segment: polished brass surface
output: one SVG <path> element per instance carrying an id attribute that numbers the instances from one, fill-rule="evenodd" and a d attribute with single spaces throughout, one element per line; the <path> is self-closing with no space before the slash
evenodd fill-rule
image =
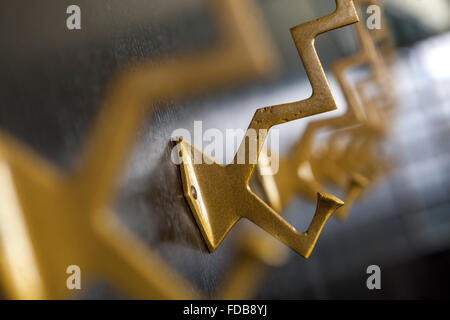
<path id="1" fill-rule="evenodd" d="M 383 83 L 385 68 L 377 51 L 375 45 L 363 23 L 357 23 L 355 27 L 360 48 L 360 52 L 354 56 L 342 59 L 334 63 L 331 69 L 339 84 L 347 103 L 347 109 L 344 115 L 332 118 L 309 122 L 300 139 L 293 147 L 288 159 L 279 155 L 279 171 L 273 175 L 260 175 L 264 189 L 273 208 L 280 213 L 295 195 L 302 194 L 314 200 L 316 192 L 325 192 L 322 182 L 324 176 L 331 175 L 338 184 L 346 190 L 345 205 L 337 210 L 335 216 L 340 220 L 346 218 L 351 207 L 358 196 L 369 183 L 367 178 L 361 172 L 361 166 L 368 165 L 366 161 L 358 161 L 358 170 L 353 167 L 351 171 L 344 161 L 338 166 L 335 154 L 327 154 L 326 162 L 315 163 L 312 156 L 314 139 L 318 132 L 323 129 L 335 130 L 358 126 L 357 134 L 351 135 L 348 144 L 350 149 L 361 140 L 361 131 L 364 137 L 368 131 L 377 130 L 380 122 L 375 113 L 378 113 L 368 99 L 364 99 L 361 104 L 357 93 L 363 91 L 361 85 L 356 92 L 347 78 L 346 74 L 350 69 L 366 65 L 375 73 L 379 86 L 383 86 L 385 91 L 390 90 Z M 364 144 L 367 160 L 371 159 L 369 150 L 371 142 L 375 137 L 371 135 Z M 265 165 L 264 157 L 260 157 L 259 166 L 261 170 L 270 170 L 269 166 Z M 331 139 L 328 143 L 328 150 L 336 150 L 337 142 Z M 354 152 L 347 151 L 345 155 L 347 160 L 354 162 Z M 360 7 L 368 1 L 354 1 Z M 341 166 L 347 166 L 347 170 L 342 170 Z M 370 0 L 370 5 L 378 2 Z M 357 152 L 363 152 L 359 148 Z"/>
<path id="2" fill-rule="evenodd" d="M 386 160 L 373 153 L 372 145 L 383 138 L 382 134 L 390 125 L 382 109 L 378 111 L 376 107 L 382 108 L 386 105 L 386 101 L 381 101 L 380 106 L 375 106 L 375 102 L 381 100 L 379 96 L 371 99 L 366 96 L 365 92 L 366 86 L 370 86 L 375 80 L 373 76 L 356 84 L 356 91 L 351 85 L 344 73 L 351 68 L 372 63 L 372 69 L 377 67 L 374 47 L 370 42 L 368 32 L 359 26 L 356 30 L 361 46 L 361 51 L 355 56 L 338 61 L 332 65 L 332 70 L 338 81 L 347 101 L 347 111 L 343 116 L 313 122 L 309 122 L 301 139 L 294 148 L 291 157 L 287 159 L 280 157 L 279 172 L 275 175 L 259 175 L 266 194 L 272 207 L 281 213 L 284 206 L 296 193 L 301 193 L 313 198 L 317 190 L 324 190 L 319 182 L 324 178 L 315 179 L 321 174 L 324 165 L 333 172 L 342 172 L 341 167 L 343 159 L 322 163 L 314 158 L 312 150 L 313 137 L 320 128 L 339 129 L 351 127 L 354 129 L 341 130 L 336 136 L 354 131 L 352 138 L 358 146 L 358 135 L 364 136 L 364 150 L 356 150 L 342 154 L 347 162 L 353 163 L 353 172 L 346 171 L 341 187 L 347 190 L 346 194 L 345 205 L 336 210 L 335 217 L 342 221 L 346 219 L 353 203 L 372 185 L 378 176 L 387 173 Z M 243 232 L 239 240 L 240 250 L 232 265 L 221 289 L 221 298 L 228 299 L 243 299 L 251 297 L 270 266 L 286 262 L 288 256 L 285 249 L 268 236 L 251 230 Z M 270 172 L 269 161 L 266 154 L 262 151 L 258 163 L 258 168 L 261 173 Z M 332 142 L 328 144 L 333 148 L 336 144 Z M 374 136 L 370 143 L 368 136 Z M 371 5 L 378 1 L 370 1 Z M 365 3 L 361 0 L 359 6 Z M 347 150 L 358 149 L 353 147 Z"/>
<path id="3" fill-rule="evenodd" d="M 333 129 L 340 129 L 357 125 L 361 129 L 366 127 L 365 131 L 369 130 L 366 124 L 366 111 L 374 110 L 372 103 L 365 95 L 365 86 L 370 84 L 371 78 L 357 83 L 355 92 L 346 76 L 346 71 L 357 66 L 367 64 L 373 56 L 372 47 L 367 45 L 365 41 L 369 41 L 368 33 L 360 28 L 355 28 L 361 44 L 361 50 L 357 55 L 338 61 L 332 65 L 332 71 L 339 83 L 347 101 L 347 111 L 343 116 L 317 121 L 309 122 L 300 140 L 295 146 L 289 158 L 279 157 L 279 170 L 276 175 L 261 174 L 270 172 L 269 160 L 266 153 L 262 152 L 258 160 L 259 177 L 271 206 L 281 214 L 284 207 L 292 197 L 299 193 L 314 198 L 316 192 L 324 190 L 313 172 L 320 174 L 321 167 L 312 156 L 312 146 L 316 132 L 322 128 Z M 286 250 L 267 235 L 252 230 L 242 232 L 239 243 L 240 250 L 225 280 L 220 292 L 223 299 L 245 299 L 251 297 L 270 266 L 285 263 L 288 257 Z M 336 210 L 335 217 L 341 221 L 346 219 L 353 204 L 369 186 L 370 180 L 356 170 L 345 181 L 346 194 L 345 205 Z M 379 158 L 366 151 L 367 160 L 363 162 L 366 168 L 373 168 L 375 163 L 368 164 L 367 161 L 376 162 Z M 374 117 L 369 116 L 371 125 L 375 122 Z M 340 170 L 336 163 L 332 163 L 336 171 Z M 366 171 L 372 182 L 375 177 Z M 362 103 L 360 103 L 357 99 L 357 92 Z M 330 167 L 330 161 L 326 165 Z M 375 4 L 376 0 L 370 3 Z"/>
<path id="4" fill-rule="evenodd" d="M 251 1 L 233 0 L 209 1 L 223 36 L 221 42 L 212 49 L 201 53 L 177 56 L 141 63 L 120 73 L 110 84 L 101 108 L 102 112 L 92 131 L 77 167 L 72 172 L 65 172 L 52 165 L 4 131 L 0 135 L 0 182 L 2 191 L 0 205 L 0 269 L 3 285 L 8 297 L 23 299 L 58 299 L 74 295 L 66 287 L 67 267 L 74 264 L 80 266 L 84 280 L 105 280 L 128 296 L 140 298 L 195 298 L 196 294 L 185 281 L 123 226 L 108 207 L 114 195 L 116 180 L 145 115 L 160 99 L 179 99 L 235 81 L 258 75 L 266 74 L 274 68 L 276 58 L 265 36 L 264 28 L 259 19 L 253 17 L 256 12 Z"/>
<path id="5" fill-rule="evenodd" d="M 336 0 L 337 7 L 334 13 L 316 20 L 305 23 L 291 29 L 293 38 L 303 62 L 313 90 L 312 96 L 306 100 L 258 109 L 247 130 L 256 130 L 256 135 L 248 135 L 241 144 L 232 164 L 226 166 L 216 163 L 184 140 L 179 138 L 178 145 L 183 162 L 180 166 L 185 196 L 211 253 L 216 249 L 233 226 L 241 217 L 245 217 L 304 257 L 309 257 L 321 231 L 330 215 L 344 203 L 331 195 L 319 193 L 318 196 L 316 213 L 307 231 L 298 232 L 272 208 L 252 192 L 249 187 L 249 181 L 255 167 L 256 160 L 250 158 L 249 145 L 257 145 L 256 159 L 259 154 L 264 143 L 269 128 L 275 125 L 336 109 L 335 102 L 314 46 L 314 38 L 322 33 L 357 22 L 358 18 L 352 1 Z M 249 161 L 245 164 L 237 164 L 238 154 L 244 154 Z M 193 159 L 205 159 L 207 163 L 195 164 Z"/>

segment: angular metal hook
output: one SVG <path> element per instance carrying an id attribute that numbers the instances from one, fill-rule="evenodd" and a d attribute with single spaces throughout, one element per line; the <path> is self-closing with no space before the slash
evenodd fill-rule
<path id="1" fill-rule="evenodd" d="M 357 22 L 358 16 L 351 0 L 336 0 L 336 10 L 331 14 L 316 20 L 299 25 L 290 30 L 305 68 L 313 90 L 312 96 L 305 100 L 257 109 L 249 126 L 246 137 L 241 144 L 232 164 L 225 166 L 215 163 L 212 159 L 208 159 L 207 164 L 196 164 L 193 160 L 208 157 L 181 139 L 178 144 L 183 162 L 180 165 L 185 195 L 210 251 L 214 251 L 237 221 L 242 217 L 247 218 L 300 254 L 305 257 L 309 256 L 325 223 L 329 217 L 343 202 L 334 196 L 318 193 L 316 214 L 306 232 L 298 232 L 274 210 L 252 192 L 249 187 L 249 182 L 269 129 L 273 126 L 312 115 L 337 109 L 323 69 L 314 46 L 314 39 L 319 34 Z M 245 164 L 238 164 L 237 157 L 243 153 L 249 161 Z M 257 146 L 256 154 L 250 154 L 250 145 Z M 249 134 L 250 131 L 257 134 Z"/>
<path id="2" fill-rule="evenodd" d="M 251 221 L 301 255 L 307 258 L 311 253 L 319 235 L 327 220 L 334 211 L 343 205 L 342 201 L 330 195 L 319 193 L 316 212 L 307 232 L 299 232 L 249 189 L 247 179 L 239 174 L 240 168 L 235 165 L 224 166 L 217 163 L 212 159 L 208 159 L 210 164 L 194 164 L 194 157 L 208 157 L 188 143 L 180 138 L 177 145 L 183 162 L 180 166 L 184 193 L 209 250 L 213 252 L 221 243 L 226 235 L 240 218 L 246 218 Z"/>

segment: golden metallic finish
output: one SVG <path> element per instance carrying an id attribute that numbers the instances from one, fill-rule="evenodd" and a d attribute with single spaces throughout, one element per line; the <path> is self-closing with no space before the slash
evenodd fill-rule
<path id="1" fill-rule="evenodd" d="M 239 252 L 223 282 L 219 296 L 224 299 L 247 299 L 252 297 L 269 266 L 284 263 L 287 258 L 286 249 L 266 234 L 258 233 L 252 230 L 244 233 L 239 239 Z M 373 128 L 375 132 L 379 131 L 382 125 L 386 130 L 389 124 L 382 106 L 387 102 L 379 97 L 369 99 L 364 92 L 365 87 L 371 85 L 374 81 L 373 77 L 357 83 L 356 87 L 364 112 L 361 109 L 360 105 L 355 102 L 356 96 L 343 72 L 352 65 L 353 60 L 356 66 L 359 58 L 365 55 L 360 53 L 356 56 L 341 60 L 332 66 L 333 71 L 335 75 L 350 93 L 348 101 L 355 101 L 348 104 L 348 109 L 346 115 L 332 120 L 330 124 L 340 128 L 340 121 L 347 122 L 350 126 L 358 121 L 363 124 L 353 130 L 363 131 L 358 133 L 364 136 Z M 352 156 L 347 153 L 342 154 L 347 155 L 346 160 L 362 165 L 355 168 L 355 172 L 349 174 L 344 186 L 347 190 L 345 205 L 336 210 L 335 215 L 340 221 L 345 220 L 353 203 L 357 198 L 363 196 L 369 186 L 374 183 L 376 175 L 385 174 L 389 167 L 385 167 L 386 161 L 373 153 L 373 144 L 366 146 L 367 150 L 356 156 L 358 160 L 353 160 Z M 262 181 L 265 185 L 266 194 L 274 209 L 276 204 L 280 204 L 280 197 L 284 197 L 285 202 L 287 188 L 283 188 L 281 194 L 277 192 L 274 176 L 264 174 Z M 312 166 L 303 165 L 298 168 L 297 173 L 305 180 L 314 178 L 313 172 L 319 173 L 321 168 L 314 157 L 310 159 Z M 289 172 L 289 168 L 284 171 L 284 178 L 278 179 L 283 182 L 283 186 L 290 183 L 293 187 L 298 181 L 296 174 L 291 174 L 296 168 Z M 381 108 L 377 118 L 375 114 L 369 114 L 370 121 L 366 121 L 365 112 L 376 111 L 375 102 L 379 102 Z M 264 158 L 265 154 L 261 153 L 257 167 L 262 171 L 266 170 L 260 165 L 268 163 Z M 337 161 L 334 166 L 335 170 L 339 170 L 340 161 Z M 383 137 L 379 134 L 373 143 L 377 143 Z M 310 126 L 320 126 L 321 120 Z M 360 174 L 356 171 L 363 171 L 367 177 Z M 373 5 L 378 2 L 370 0 Z M 270 170 L 269 166 L 265 167 Z"/>
<path id="2" fill-rule="evenodd" d="M 252 230 L 243 232 L 239 239 L 239 252 L 223 282 L 220 292 L 220 298 L 227 299 L 247 299 L 252 297 L 269 266 L 282 264 L 288 258 L 286 249 L 266 234 Z M 386 101 L 377 97 L 370 99 L 365 95 L 364 89 L 374 81 L 373 77 L 355 84 L 362 105 L 356 102 L 356 94 L 344 74 L 346 69 L 363 63 L 367 55 L 362 52 L 356 56 L 340 60 L 332 66 L 332 70 L 342 87 L 344 94 L 347 99 L 348 109 L 344 116 L 314 122 L 310 122 L 299 144 L 307 146 L 313 142 L 306 136 L 310 136 L 327 121 L 327 126 L 337 129 L 360 123 L 359 127 L 354 129 L 364 136 L 373 128 L 377 128 L 374 132 L 379 132 L 382 126 L 385 130 L 389 125 L 384 111 L 380 110 L 378 120 L 374 114 L 369 114 L 370 121 L 366 121 L 365 112 L 376 111 L 373 99 L 381 100 L 381 109 Z M 303 165 L 289 167 L 293 161 L 284 159 L 280 160 L 280 170 L 276 176 L 270 175 L 260 176 L 270 202 L 273 208 L 282 212 L 280 203 L 288 203 L 287 199 L 292 196 L 289 192 L 294 191 L 305 194 L 310 190 L 313 197 L 315 193 L 314 185 L 321 187 L 313 172 L 320 173 L 322 167 L 314 157 L 307 157 L 308 161 L 304 160 Z M 359 164 L 344 182 L 344 186 L 347 190 L 345 205 L 336 210 L 335 217 L 341 220 L 345 220 L 354 201 L 363 194 L 374 181 L 378 175 L 385 174 L 389 167 L 385 167 L 386 161 L 373 153 L 372 145 L 366 145 L 367 150 L 356 156 L 358 160 L 352 158 L 355 154 L 344 153 L 346 160 Z M 266 154 L 262 152 L 258 160 L 258 168 L 262 173 L 271 170 L 265 158 Z M 335 170 L 339 171 L 340 161 L 333 162 Z M 378 141 L 383 137 L 379 134 L 373 143 Z M 383 25 L 383 34 L 390 34 Z M 379 1 L 369 0 L 370 4 L 377 4 Z M 363 171 L 367 177 L 360 174 L 356 171 Z M 299 176 L 303 183 L 299 184 Z M 282 191 L 278 192 L 277 185 Z M 302 155 L 296 154 L 301 159 Z M 311 168 L 308 163 L 312 163 Z M 365 159 L 360 158 L 364 155 Z M 377 121 L 380 126 L 376 125 Z"/>
<path id="3" fill-rule="evenodd" d="M 341 220 L 346 218 L 351 207 L 358 196 L 368 184 L 368 179 L 357 170 L 342 170 L 333 157 L 328 156 L 326 163 L 315 163 L 311 153 L 315 137 L 319 131 L 324 129 L 335 130 L 346 128 L 353 126 L 359 126 L 359 131 L 365 132 L 374 126 L 374 108 L 365 100 L 362 104 L 358 100 L 358 96 L 346 76 L 346 72 L 359 66 L 368 65 L 380 76 L 381 62 L 374 44 L 363 23 L 355 24 L 357 38 L 361 48 L 359 53 L 354 56 L 342 59 L 334 63 L 331 68 L 339 84 L 347 102 L 347 109 L 344 115 L 336 117 L 309 122 L 300 140 L 294 145 L 288 159 L 279 155 L 279 171 L 273 175 L 259 175 L 261 181 L 272 207 L 280 213 L 296 194 L 302 194 L 314 200 L 317 192 L 326 192 L 321 183 L 324 171 L 338 178 L 340 186 L 347 190 L 345 200 L 345 205 L 336 211 L 335 217 Z M 265 164 L 264 157 L 260 157 L 259 170 L 270 170 L 269 166 Z M 359 136 L 351 136 L 350 146 L 359 139 Z M 328 145 L 334 151 L 335 145 L 332 140 Z M 345 153 L 350 158 L 350 152 Z M 370 1 L 373 5 L 376 1 Z M 360 1 L 356 2 L 361 5 Z"/>
<path id="4" fill-rule="evenodd" d="M 196 297 L 189 285 L 124 227 L 120 223 L 108 207 L 114 195 L 116 180 L 144 117 L 160 99 L 179 99 L 248 77 L 265 74 L 273 69 L 275 60 L 272 48 L 268 43 L 260 21 L 252 15 L 255 11 L 252 1 L 233 0 L 209 1 L 223 36 L 222 41 L 211 50 L 197 54 L 185 55 L 142 63 L 121 73 L 109 85 L 106 97 L 101 107 L 102 112 L 84 149 L 77 167 L 72 172 L 64 172 L 52 165 L 6 133 L 0 132 L 0 184 L 1 188 L 0 209 L 0 275 L 8 297 L 22 299 L 56 299 L 74 296 L 66 287 L 66 270 L 69 265 L 78 265 L 82 271 L 83 286 L 91 280 L 106 280 L 130 297 L 167 299 Z"/>
<path id="5" fill-rule="evenodd" d="M 245 217 L 298 253 L 305 257 L 309 256 L 326 221 L 333 212 L 344 203 L 331 195 L 319 193 L 316 212 L 311 224 L 306 232 L 298 232 L 272 208 L 265 203 L 249 189 L 249 181 L 255 167 L 256 160 L 262 148 L 269 128 L 275 125 L 336 109 L 336 105 L 327 80 L 314 46 L 314 39 L 319 34 L 357 22 L 358 18 L 352 0 L 336 0 L 337 8 L 335 12 L 322 18 L 294 27 L 291 32 L 313 89 L 313 95 L 306 100 L 262 108 L 257 110 L 249 126 L 246 137 L 241 144 L 232 164 L 225 166 L 217 163 L 182 139 L 177 142 L 183 162 L 180 166 L 185 196 L 209 249 L 212 253 L 220 244 L 228 232 L 240 218 Z M 246 155 L 247 162 L 241 165 L 237 161 L 240 154 Z M 251 155 L 249 145 L 257 146 L 256 154 Z M 194 159 L 208 159 L 201 164 L 194 163 Z M 250 130 L 256 134 L 249 134 Z"/>
<path id="6" fill-rule="evenodd" d="M 347 219 L 349 213 L 351 208 L 360 195 L 368 185 L 369 183 L 368 179 L 362 175 L 358 173 L 353 173 L 349 179 L 345 200 L 345 204 L 341 207 L 335 212 L 335 216 L 339 221 L 343 221 Z"/>

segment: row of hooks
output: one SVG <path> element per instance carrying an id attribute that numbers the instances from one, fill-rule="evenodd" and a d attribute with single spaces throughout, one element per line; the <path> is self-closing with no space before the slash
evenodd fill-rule
<path id="1" fill-rule="evenodd" d="M 240 218 L 247 218 L 268 234 L 253 230 L 242 233 L 239 238 L 240 256 L 217 294 L 217 298 L 243 298 L 249 296 L 262 275 L 262 265 L 283 263 L 287 256 L 283 246 L 274 238 L 306 258 L 310 255 L 327 220 L 332 215 L 344 221 L 355 200 L 365 194 L 372 185 L 391 168 L 388 160 L 378 156 L 376 148 L 385 136 L 395 104 L 386 61 L 392 58 L 394 50 L 386 27 L 371 34 L 359 20 L 356 8 L 369 4 L 380 4 L 374 0 L 336 0 L 336 11 L 317 20 L 302 23 L 290 30 L 313 89 L 313 95 L 305 100 L 257 109 L 248 128 L 257 131 L 256 139 L 258 164 L 194 164 L 194 156 L 207 157 L 181 138 L 178 147 L 183 161 L 180 166 L 184 193 L 209 250 L 213 252 Z M 221 30 L 221 41 L 213 48 L 201 53 L 168 57 L 144 62 L 125 69 L 110 82 L 98 119 L 74 170 L 67 172 L 57 168 L 4 131 L 0 131 L 0 281 L 6 297 L 21 299 L 61 299 L 75 296 L 66 286 L 66 266 L 77 264 L 87 282 L 99 279 L 107 281 L 129 297 L 165 299 L 201 298 L 199 291 L 121 224 L 110 206 L 115 194 L 114 184 L 142 122 L 143 113 L 150 113 L 157 102 L 163 99 L 180 100 L 236 81 L 269 74 L 277 67 L 277 58 L 253 1 L 223 0 L 208 2 Z M 287 159 L 280 157 L 280 171 L 273 175 L 259 175 L 268 201 L 264 201 L 250 189 L 249 183 L 254 171 L 267 170 L 267 155 L 261 152 L 267 132 L 272 126 L 336 109 L 336 103 L 314 46 L 314 38 L 323 33 L 353 24 L 361 51 L 354 56 L 336 62 L 331 68 L 344 94 L 348 107 L 343 116 L 311 122 Z M 299 232 L 281 216 L 284 208 L 296 194 L 302 194 L 318 202 L 316 212 L 307 232 Z M 347 70 L 366 65 L 371 74 L 353 88 L 346 76 Z M 317 152 L 313 152 L 314 138 L 323 129 L 336 130 Z M 325 186 L 329 182 L 346 191 L 345 203 L 327 192 Z M 249 155 L 248 144 L 242 142 L 239 152 Z M 370 96 L 366 92 L 375 85 L 378 94 Z"/>

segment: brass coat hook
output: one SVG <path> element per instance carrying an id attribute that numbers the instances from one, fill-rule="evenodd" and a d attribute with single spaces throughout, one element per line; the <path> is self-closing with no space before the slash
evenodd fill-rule
<path id="1" fill-rule="evenodd" d="M 386 166 L 387 161 L 374 153 L 373 147 L 376 142 L 383 138 L 383 134 L 389 126 L 389 119 L 383 109 L 389 103 L 378 97 L 370 99 L 365 94 L 365 87 L 376 83 L 373 76 L 356 84 L 356 93 L 343 73 L 348 69 L 369 63 L 370 48 L 363 44 L 360 53 L 352 57 L 343 59 L 332 65 L 332 70 L 341 86 L 348 103 L 348 108 L 345 115 L 330 119 L 328 126 L 337 129 L 353 126 L 355 128 L 341 131 L 347 134 L 353 130 L 359 132 L 353 134 L 352 139 L 356 141 L 358 135 L 365 137 L 363 146 L 364 150 L 356 150 L 353 154 L 343 153 L 347 156 L 345 161 L 354 162 L 352 172 L 347 173 L 341 187 L 347 189 L 345 205 L 336 210 L 335 215 L 339 220 L 344 220 L 347 216 L 352 205 L 356 200 L 364 195 L 380 174 L 384 174 L 390 168 Z M 223 299 L 247 299 L 251 297 L 270 266 L 277 266 L 285 262 L 288 257 L 286 249 L 268 235 L 256 230 L 246 230 L 241 233 L 238 238 L 239 251 L 224 281 L 220 291 L 219 297 Z M 304 165 L 288 167 L 294 162 L 289 159 L 280 159 L 280 168 L 274 180 L 272 176 L 261 176 L 269 202 L 274 209 L 282 213 L 280 204 L 285 204 L 292 195 L 291 191 L 305 193 L 310 190 L 310 197 L 315 197 L 315 190 L 320 190 L 320 182 L 323 178 L 313 179 L 321 174 L 320 160 L 310 157 L 311 167 L 301 161 Z M 305 147 L 313 142 L 309 139 L 305 139 L 309 132 L 312 137 L 314 131 L 324 126 L 327 119 L 309 123 L 300 143 Z M 258 167 L 261 172 L 264 164 L 269 162 L 263 158 L 267 156 L 263 151 L 258 160 Z M 341 172 L 342 160 L 338 156 L 333 163 L 336 172 Z M 368 132 L 373 132 L 373 141 L 369 143 Z M 299 184 L 297 174 L 303 178 L 303 183 Z M 301 159 L 309 159 L 301 157 L 300 153 L 296 156 Z M 373 4 L 379 1 L 369 0 Z M 360 103 L 356 101 L 358 95 Z"/>
<path id="2" fill-rule="evenodd" d="M 241 144 L 232 164 L 226 166 L 216 163 L 208 157 L 206 162 L 211 164 L 196 164 L 194 159 L 205 159 L 207 156 L 182 139 L 178 140 L 178 145 L 182 162 L 180 166 L 185 195 L 209 250 L 214 251 L 237 221 L 243 217 L 248 219 L 304 257 L 309 256 L 325 223 L 331 214 L 344 203 L 331 195 L 319 193 L 315 216 L 306 232 L 298 232 L 272 208 L 249 189 L 249 182 L 269 129 L 273 126 L 312 115 L 336 109 L 336 105 L 321 64 L 314 47 L 314 38 L 322 33 L 357 22 L 358 18 L 352 0 L 336 0 L 336 12 L 316 20 L 305 23 L 291 29 L 291 32 L 313 89 L 313 95 L 305 100 L 258 109 L 249 126 L 246 137 Z M 249 161 L 244 164 L 237 164 L 239 154 L 244 154 Z M 250 154 L 249 145 L 257 145 L 256 154 Z M 256 134 L 249 134 L 250 130 Z"/>

